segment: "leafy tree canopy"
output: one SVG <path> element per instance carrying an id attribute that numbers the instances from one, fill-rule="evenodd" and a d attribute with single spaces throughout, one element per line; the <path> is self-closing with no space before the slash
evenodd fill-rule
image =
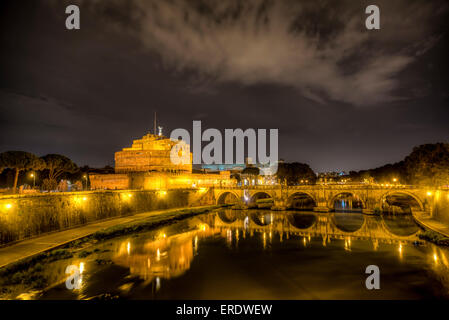
<path id="1" fill-rule="evenodd" d="M 62 174 L 67 173 L 74 173 L 79 170 L 78 166 L 71 160 L 67 157 L 62 155 L 56 154 L 49 154 L 42 157 L 42 159 L 45 163 L 45 169 L 48 170 L 48 179 L 52 181 L 57 181 L 57 179 L 61 177 Z"/>
<path id="2" fill-rule="evenodd" d="M 260 169 L 257 167 L 252 166 L 248 166 L 242 170 L 242 174 L 250 175 L 255 176 L 261 175 L 260 174 Z"/>
<path id="3" fill-rule="evenodd" d="M 13 189 L 16 191 L 19 172 L 25 170 L 41 170 L 44 166 L 44 162 L 40 158 L 33 154 L 28 152 L 20 151 L 9 151 L 0 153 L 0 168 L 4 169 L 5 168 L 15 169 L 15 176 L 14 180 Z"/>
<path id="4" fill-rule="evenodd" d="M 362 180 L 367 177 L 373 177 L 376 182 L 381 183 L 391 183 L 395 177 L 401 183 L 409 184 L 434 186 L 449 185 L 449 143 L 437 143 L 435 144 L 426 144 L 415 147 L 411 153 L 402 161 L 392 164 L 388 164 L 381 167 L 357 172 L 351 171 L 350 175 L 353 181 Z"/>
<path id="5" fill-rule="evenodd" d="M 294 185 L 298 184 L 302 180 L 306 180 L 313 185 L 316 181 L 316 176 L 312 169 L 311 169 L 309 165 L 297 162 L 292 163 L 279 163 L 277 174 L 277 177 L 281 183 L 287 183 L 287 185 Z"/>

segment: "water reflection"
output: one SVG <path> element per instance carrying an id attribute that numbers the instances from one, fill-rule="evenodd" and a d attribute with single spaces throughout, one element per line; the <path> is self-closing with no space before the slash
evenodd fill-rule
<path id="1" fill-rule="evenodd" d="M 89 262 L 83 261 L 83 297 L 96 295 L 100 292 L 117 290 L 118 294 L 134 298 L 153 298 L 157 296 L 172 298 L 243 298 L 240 293 L 252 290 L 259 282 L 244 280 L 259 276 L 250 270 L 260 269 L 263 285 L 256 293 L 245 298 L 312 298 L 294 291 L 307 283 L 310 292 L 315 291 L 325 298 L 336 298 L 330 287 L 321 278 L 331 279 L 341 286 L 352 286 L 347 293 L 349 298 L 358 298 L 350 294 L 368 295 L 360 286 L 359 269 L 367 263 L 379 263 L 394 274 L 414 274 L 413 284 L 428 280 L 430 271 L 437 284 L 449 288 L 449 268 L 447 250 L 418 240 L 416 233 L 419 229 L 411 217 L 377 217 L 351 213 L 332 213 L 288 212 L 221 210 L 215 213 L 207 214 L 184 220 L 172 225 L 134 237 L 117 239 L 112 242 L 109 256 L 113 264 L 103 267 L 116 275 L 108 288 L 99 287 L 98 283 L 104 283 L 101 275 L 90 273 L 100 268 L 91 262 L 99 259 L 94 255 L 89 257 Z M 287 279 L 297 284 L 284 284 L 285 291 L 276 291 L 280 285 L 266 281 L 267 273 L 259 268 L 263 264 L 270 274 L 283 274 L 279 281 Z M 275 296 L 266 293 L 267 287 L 277 292 Z M 387 295 L 403 287 L 399 286 L 392 291 L 382 291 Z M 330 274 L 332 270 L 340 274 L 341 279 Z M 189 290 L 193 286 L 200 286 L 197 292 Z M 199 292 L 208 292 L 209 296 L 201 296 Z M 129 276 L 122 275 L 125 269 Z M 234 288 L 225 292 L 223 288 Z"/>
<path id="2" fill-rule="evenodd" d="M 397 243 L 399 256 L 402 257 L 405 245 L 414 243 L 418 240 L 415 235 L 419 229 L 411 217 L 387 217 L 381 218 L 351 213 L 316 214 L 303 212 L 286 212 L 278 213 L 267 211 L 239 211 L 238 210 L 221 210 L 215 214 L 197 218 L 191 220 L 187 231 L 171 234 L 169 229 L 161 230 L 156 238 L 143 241 L 133 241 L 126 239 L 121 243 L 112 260 L 117 265 L 128 268 L 133 275 L 137 275 L 149 283 L 157 278 L 164 279 L 169 279 L 183 275 L 190 267 L 195 256 L 198 252 L 201 239 L 216 236 L 225 239 L 227 248 L 237 248 L 240 240 L 249 237 L 260 237 L 262 248 L 266 249 L 270 247 L 275 235 L 280 242 L 293 236 L 300 237 L 300 241 L 303 247 L 309 247 L 313 237 L 321 237 L 323 248 L 334 239 L 343 240 L 342 246 L 345 251 L 351 251 L 352 243 L 355 239 L 369 240 L 373 243 L 372 250 L 378 250 L 379 243 Z"/>
<path id="3" fill-rule="evenodd" d="M 160 282 L 157 278 L 168 279 L 180 276 L 189 269 L 194 257 L 198 251 L 198 245 L 199 239 L 210 235 L 214 232 L 203 223 L 198 223 L 197 228 L 186 232 L 170 235 L 163 233 L 154 239 L 143 241 L 133 241 L 131 252 L 131 240 L 126 240 L 121 243 L 112 260 L 117 265 L 128 268 L 132 275 L 137 275 L 147 282 L 155 281 Z M 230 235 L 231 238 L 231 230 L 228 230 Z M 158 282 L 156 286 L 161 286 Z"/>

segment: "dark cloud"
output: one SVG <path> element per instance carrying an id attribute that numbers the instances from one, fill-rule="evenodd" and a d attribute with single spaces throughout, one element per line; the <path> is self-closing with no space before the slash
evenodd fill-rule
<path id="1" fill-rule="evenodd" d="M 21 149 L 41 154 L 58 152 L 66 154 L 80 164 L 104 165 L 113 161 L 113 153 L 151 129 L 153 112 L 157 111 L 165 132 L 175 128 L 191 128 L 192 120 L 203 120 L 203 127 L 228 128 L 280 128 L 280 156 L 290 161 L 297 160 L 310 163 L 315 170 L 361 169 L 399 160 L 418 144 L 449 140 L 448 75 L 447 3 L 443 1 L 376 1 L 381 10 L 381 31 L 367 31 L 364 27 L 364 10 L 368 2 L 342 1 L 137 1 L 97 0 L 75 1 L 49 1 L 2 1 L 0 24 L 0 71 L 0 150 Z M 81 9 L 81 31 L 65 30 L 65 7 L 69 4 L 79 4 Z"/>
<path id="2" fill-rule="evenodd" d="M 125 28 L 130 25 L 147 48 L 158 53 L 166 65 L 181 71 L 192 70 L 197 72 L 199 77 L 219 82 L 235 81 L 246 85 L 272 83 L 295 87 L 305 96 L 321 103 L 330 100 L 342 101 L 359 106 L 370 105 L 406 98 L 395 95 L 394 90 L 399 87 L 398 74 L 437 43 L 438 36 L 433 34 L 432 24 L 434 19 L 440 19 L 447 9 L 438 2 L 390 1 L 378 1 L 382 15 L 381 31 L 367 31 L 364 22 L 365 17 L 363 4 L 354 5 L 354 1 L 331 2 L 315 1 L 264 1 L 260 0 L 238 1 L 190 1 L 186 0 L 156 1 L 132 1 L 133 6 L 127 6 L 127 16 L 136 18 L 124 23 L 122 19 L 114 20 L 118 25 Z M 97 1 L 93 8 L 99 12 L 109 12 L 104 8 L 119 7 L 108 1 Z"/>

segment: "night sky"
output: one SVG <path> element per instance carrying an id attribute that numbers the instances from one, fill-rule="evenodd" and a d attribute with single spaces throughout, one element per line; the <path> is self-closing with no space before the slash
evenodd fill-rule
<path id="1" fill-rule="evenodd" d="M 250 1 L 217 0 L 211 1 L 173 0 L 141 1 L 92 0 L 78 1 L 8 1 L 2 0 L 0 24 L 0 151 L 23 150 L 37 154 L 60 153 L 69 157 L 79 165 L 102 166 L 113 163 L 114 152 L 126 147 L 153 128 L 153 112 L 157 111 L 160 124 L 166 135 L 174 128 L 192 129 L 192 120 L 202 120 L 204 128 L 279 128 L 280 158 L 307 163 L 316 171 L 366 169 L 401 160 L 418 144 L 449 141 L 449 4 L 445 1 Z M 70 4 L 79 4 L 81 12 L 81 30 L 70 31 L 65 28 L 65 7 Z M 365 6 L 377 4 L 381 11 L 381 29 L 370 31 L 365 28 Z"/>

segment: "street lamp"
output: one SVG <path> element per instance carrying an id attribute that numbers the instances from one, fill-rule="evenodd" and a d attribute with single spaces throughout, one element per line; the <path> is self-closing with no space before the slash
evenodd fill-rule
<path id="1" fill-rule="evenodd" d="M 87 190 L 87 175 L 83 175 L 84 180 L 85 178 L 86 183 L 85 190 Z"/>
<path id="2" fill-rule="evenodd" d="M 397 183 L 395 182 L 397 182 L 397 178 L 393 178 L 393 182 Z"/>
<path id="3" fill-rule="evenodd" d="M 36 174 L 32 173 L 31 172 L 30 177 L 33 178 L 33 190 L 35 187 L 35 175 Z"/>

